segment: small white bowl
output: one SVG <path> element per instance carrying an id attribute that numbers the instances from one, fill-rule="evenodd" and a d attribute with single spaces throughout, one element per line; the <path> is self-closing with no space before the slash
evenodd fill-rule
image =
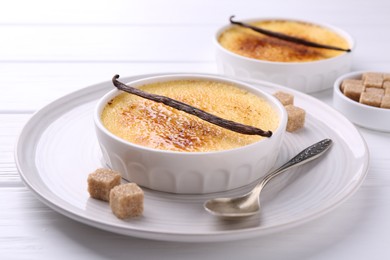
<path id="1" fill-rule="evenodd" d="M 358 125 L 367 128 L 386 132 L 390 132 L 390 109 L 380 108 L 375 107 L 359 103 L 347 97 L 341 92 L 340 87 L 343 80 L 348 79 L 361 79 L 363 73 L 367 72 L 369 71 L 359 71 L 346 74 L 340 77 L 336 80 L 334 84 L 333 99 L 333 103 L 334 107 L 347 117 L 349 120 Z"/>
<path id="2" fill-rule="evenodd" d="M 216 59 L 218 72 L 225 75 L 230 76 L 247 81 L 256 80 L 263 80 L 273 82 L 306 93 L 316 92 L 333 87 L 334 80 L 341 75 L 350 71 L 352 62 L 352 54 L 355 48 L 355 42 L 349 34 L 342 30 L 333 26 L 304 20 L 300 20 L 279 18 L 263 18 L 261 19 L 252 19 L 242 21 L 248 23 L 256 21 L 273 20 L 298 21 L 317 25 L 335 32 L 345 38 L 348 42 L 350 46 L 351 52 L 346 52 L 338 56 L 332 58 L 310 62 L 275 62 L 256 59 L 245 57 L 232 52 L 221 46 L 218 40 L 220 35 L 227 29 L 234 25 L 227 25 L 218 30 L 214 38 L 214 42 L 216 46 Z"/>
<path id="3" fill-rule="evenodd" d="M 146 147 L 131 143 L 116 136 L 107 130 L 101 122 L 101 114 L 103 109 L 110 100 L 122 92 L 115 89 L 101 98 L 96 107 L 94 114 L 94 121 L 97 135 L 104 159 L 108 166 L 122 173 L 123 177 L 144 187 L 160 191 L 176 193 L 193 194 L 198 194 L 225 191 L 246 185 L 258 179 L 268 172 L 273 166 L 279 153 L 285 133 L 287 118 L 287 114 L 283 106 L 272 96 L 247 84 L 222 77 L 198 74 L 178 74 L 152 77 L 134 81 L 128 84 L 134 87 L 156 82 L 191 79 L 200 79 L 231 83 L 266 99 L 277 112 L 280 119 L 280 124 L 271 137 L 236 149 L 212 152 L 182 152 L 159 150 Z"/>

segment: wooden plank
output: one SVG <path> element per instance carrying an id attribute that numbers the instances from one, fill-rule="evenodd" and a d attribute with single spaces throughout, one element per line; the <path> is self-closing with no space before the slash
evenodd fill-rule
<path id="1" fill-rule="evenodd" d="M 184 61 L 209 62 L 214 58 L 212 39 L 215 28 L 208 26 L 195 26 L 189 29 L 183 26 L 166 27 L 152 26 L 136 26 L 60 26 L 56 27 L 50 26 L 0 26 L 0 34 L 8 36 L 2 38 L 2 48 L 0 48 L 0 60 L 7 61 L 99 61 L 143 62 L 148 61 L 162 62 L 173 61 L 177 62 Z"/>
<path id="2" fill-rule="evenodd" d="M 1 3 L 0 8 L 0 24 L 72 24 L 76 25 L 83 24 L 97 24 L 101 25 L 114 24 L 147 24 L 151 25 L 192 24 L 222 24 L 226 22 L 228 17 L 233 14 L 243 18 L 262 17 L 290 17 L 314 20 L 340 24 L 379 24 L 389 24 L 388 13 L 390 6 L 389 1 L 374 0 L 370 1 L 360 0 L 354 1 L 352 7 L 349 1 L 341 1 L 335 0 L 321 1 L 301 0 L 298 4 L 291 1 L 275 0 L 268 2 L 253 0 L 240 1 L 230 0 L 225 1 L 191 0 L 183 1 L 175 0 L 155 1 L 151 4 L 147 1 L 119 1 L 121 2 L 87 0 L 83 1 L 72 0 L 61 2 L 46 0 L 31 1 L 27 0 L 14 0 Z M 367 9 L 376 16 L 369 16 L 370 20 L 360 18 L 367 17 Z"/>
<path id="3" fill-rule="evenodd" d="M 256 237 L 249 240 L 245 240 L 220 243 L 175 243 L 146 240 L 122 236 L 104 231 L 73 221 L 52 210 L 37 200 L 33 193 L 25 188 L 16 188 L 0 189 L 0 206 L 2 210 L 0 216 L 0 256 L 4 259 L 49 259 L 63 255 L 68 259 L 133 259 L 131 255 L 136 259 L 217 259 L 224 260 L 228 254 L 230 259 L 239 258 L 244 255 L 246 259 L 259 259 L 259 254 L 265 259 L 298 259 L 310 259 L 319 254 L 315 259 L 349 259 L 357 254 L 364 259 L 380 254 L 384 255 L 388 254 L 387 236 L 377 236 L 390 229 L 390 212 L 387 206 L 390 202 L 388 185 L 384 187 L 364 187 L 353 197 L 335 210 L 311 222 L 274 234 Z M 339 249 L 335 250 L 335 240 Z"/>
<path id="4" fill-rule="evenodd" d="M 22 184 L 14 160 L 14 147 L 15 147 L 18 135 L 21 130 L 23 126 L 30 116 L 31 115 L 25 114 L 0 114 L 0 154 L 0 188 L 5 187 L 21 186 Z"/>
<path id="5" fill-rule="evenodd" d="M 32 113 L 46 104 L 64 95 L 87 86 L 104 81 L 110 80 L 114 74 L 119 74 L 125 76 L 159 73 L 191 72 L 204 73 L 217 73 L 215 62 L 193 62 L 183 63 L 179 62 L 163 63 L 123 63 L 119 62 L 107 63 L 98 63 L 94 62 L 78 63 L 69 62 L 61 63 L 42 62 L 36 63 L 32 62 L 28 63 L 0 63 L 0 89 L 1 93 L 0 98 L 0 113 Z M 388 62 L 384 61 L 374 61 L 357 53 L 353 67 L 353 70 L 365 70 L 382 71 L 388 69 Z M 331 101 L 331 92 L 329 96 Z"/>
<path id="6" fill-rule="evenodd" d="M 116 73 L 123 77 L 127 76 L 158 73 L 173 73 L 186 72 L 209 73 L 216 73 L 216 65 L 212 62 L 192 62 L 183 63 L 179 62 L 165 63 L 70 63 L 43 63 L 0 63 L 0 81 L 0 113 L 30 113 L 50 102 L 66 94 L 84 87 L 104 81 L 109 81 Z"/>
<path id="7" fill-rule="evenodd" d="M 0 61 L 5 62 L 23 61 L 28 62 L 48 62 L 52 61 L 61 62 L 181 62 L 212 62 L 214 58 L 214 49 L 213 38 L 219 26 L 182 26 L 178 25 L 174 26 L 113 26 L 70 26 L 66 25 L 62 26 L 8 26 L 0 26 L 0 34 L 8 36 L 2 38 L 2 46 L 0 50 Z M 351 33 L 358 43 L 358 47 L 355 52 L 357 56 L 364 55 L 364 60 L 382 61 L 390 59 L 390 53 L 385 51 L 390 41 L 390 34 L 383 33 L 383 27 L 373 26 L 370 22 L 365 25 L 349 25 L 342 28 Z"/>

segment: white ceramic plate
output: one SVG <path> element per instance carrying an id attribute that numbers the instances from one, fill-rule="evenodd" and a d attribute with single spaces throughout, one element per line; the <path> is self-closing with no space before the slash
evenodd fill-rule
<path id="1" fill-rule="evenodd" d="M 145 208 L 144 215 L 138 219 L 119 220 L 111 212 L 108 203 L 89 198 L 87 190 L 87 177 L 89 173 L 102 166 L 100 153 L 93 125 L 93 110 L 97 100 L 113 87 L 110 81 L 85 88 L 59 99 L 48 105 L 33 115 L 20 134 L 15 154 L 17 166 L 25 183 L 42 201 L 55 210 L 75 220 L 98 228 L 125 235 L 158 240 L 199 242 L 235 240 L 277 232 L 311 220 L 333 209 L 353 194 L 364 180 L 369 162 L 366 144 L 357 130 L 346 118 L 325 104 L 307 95 L 266 82 L 256 83 L 257 87 L 272 93 L 279 89 L 295 94 L 295 104 L 307 110 L 307 119 L 305 128 L 298 132 L 286 136 L 277 164 L 279 165 L 307 146 L 324 138 L 330 138 L 335 142 L 328 153 L 320 159 L 285 173 L 269 184 L 262 193 L 262 211 L 259 215 L 240 221 L 230 221 L 222 220 L 208 214 L 202 206 L 205 200 L 215 197 L 241 194 L 251 187 L 246 187 L 218 194 L 194 195 L 181 195 L 158 192 L 145 189 Z M 125 82 L 146 76 L 122 78 Z"/>

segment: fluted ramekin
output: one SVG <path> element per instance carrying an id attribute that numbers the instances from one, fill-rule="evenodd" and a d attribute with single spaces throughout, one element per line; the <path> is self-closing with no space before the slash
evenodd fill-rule
<path id="1" fill-rule="evenodd" d="M 352 57 L 355 47 L 355 42 L 351 35 L 337 27 L 325 24 L 303 20 L 298 20 L 278 18 L 261 18 L 257 19 L 244 20 L 248 22 L 271 20 L 296 21 L 312 24 L 325 28 L 338 34 L 346 39 L 350 46 L 351 52 L 347 52 L 335 57 L 321 60 L 308 62 L 277 62 L 255 59 L 242 56 L 232 52 L 221 46 L 218 40 L 221 34 L 233 25 L 228 25 L 223 27 L 218 30 L 214 37 L 214 44 L 216 47 L 216 59 L 218 72 L 224 75 L 247 81 L 263 80 L 279 84 L 306 93 L 318 92 L 332 87 L 335 80 L 340 76 L 350 71 L 352 63 Z"/>
<path id="2" fill-rule="evenodd" d="M 103 157 L 108 166 L 120 172 L 125 179 L 147 188 L 160 191 L 187 194 L 198 194 L 225 191 L 246 185 L 265 175 L 274 164 L 279 153 L 285 133 L 287 117 L 284 107 L 272 96 L 247 84 L 220 76 L 216 76 L 197 74 L 177 74 L 173 75 L 165 75 L 137 80 L 129 83 L 133 87 L 156 82 L 179 80 L 199 79 L 231 83 L 238 87 L 246 90 L 266 99 L 276 111 L 279 117 L 279 125 L 270 138 L 266 138 L 252 144 L 229 150 L 210 152 L 179 152 L 154 149 L 128 142 L 116 136 L 104 127 L 101 120 L 101 114 L 107 103 L 122 92 L 114 89 L 101 98 L 96 107 L 94 114 L 94 121 L 98 140 L 102 151 Z"/>

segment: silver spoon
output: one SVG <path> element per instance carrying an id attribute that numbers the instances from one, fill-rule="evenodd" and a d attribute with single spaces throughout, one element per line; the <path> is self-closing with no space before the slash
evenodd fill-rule
<path id="1" fill-rule="evenodd" d="M 279 168 L 268 174 L 248 193 L 242 196 L 233 198 L 217 198 L 206 201 L 204 207 L 207 211 L 216 216 L 229 218 L 246 217 L 254 215 L 260 211 L 260 193 L 267 183 L 273 178 L 292 167 L 298 166 L 315 159 L 322 155 L 332 144 L 332 139 L 325 139 L 306 148 Z"/>

